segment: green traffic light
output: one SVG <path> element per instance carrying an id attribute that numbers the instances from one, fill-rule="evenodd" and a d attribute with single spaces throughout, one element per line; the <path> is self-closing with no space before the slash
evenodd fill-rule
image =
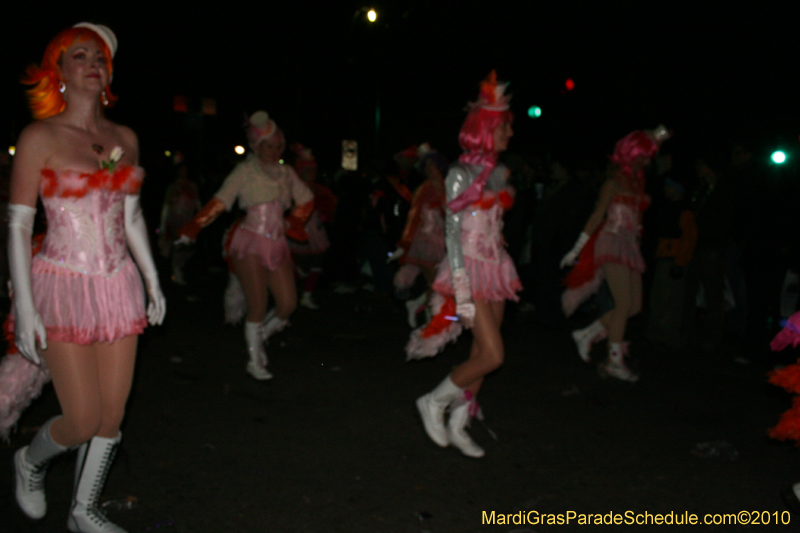
<path id="1" fill-rule="evenodd" d="M 776 151 L 772 153 L 771 158 L 772 162 L 776 164 L 782 164 L 786 162 L 787 158 L 787 156 L 785 152 L 781 150 L 776 150 Z"/>
<path id="2" fill-rule="evenodd" d="M 541 116 L 542 112 L 541 108 L 538 106 L 530 106 L 528 110 L 528 116 L 533 119 L 538 118 Z"/>

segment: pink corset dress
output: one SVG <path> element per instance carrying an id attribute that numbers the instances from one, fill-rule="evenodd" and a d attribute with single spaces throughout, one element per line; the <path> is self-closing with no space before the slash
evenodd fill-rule
<path id="1" fill-rule="evenodd" d="M 626 265 L 634 271 L 640 273 L 645 271 L 645 263 L 640 251 L 640 241 L 642 229 L 641 222 L 642 212 L 649 206 L 649 198 L 626 195 L 616 195 L 608 208 L 605 222 L 598 234 L 595 246 L 595 263 L 598 268 L 608 262 Z"/>
<path id="2" fill-rule="evenodd" d="M 494 192 L 484 191 L 482 199 L 463 211 L 464 217 L 461 226 L 461 240 L 465 269 L 470 282 L 473 299 L 489 301 L 519 300 L 517 293 L 522 287 L 512 260 L 506 251 L 502 233 L 504 209 L 501 202 L 493 200 Z M 455 296 L 452 285 L 449 260 L 446 256 L 439 266 L 436 280 L 433 287 L 435 291 L 446 296 Z"/>
<path id="3" fill-rule="evenodd" d="M 88 345 L 98 342 L 111 342 L 117 339 L 141 333 L 146 325 L 144 289 L 139 272 L 128 251 L 124 225 L 124 199 L 126 194 L 137 194 L 145 172 L 139 167 L 121 166 L 112 175 L 104 169 L 91 174 L 74 171 L 56 172 L 47 168 L 42 171 L 41 195 L 46 214 L 48 227 L 41 251 L 32 260 L 32 288 L 35 307 L 41 316 L 50 340 Z"/>
<path id="4" fill-rule="evenodd" d="M 242 258 L 248 255 L 255 255 L 263 266 L 269 270 L 275 270 L 290 259 L 290 252 L 285 238 L 283 213 L 285 209 L 283 203 L 278 200 L 254 205 L 247 208 L 247 216 L 231 228 L 229 237 L 226 238 L 225 251 L 228 256 Z"/>

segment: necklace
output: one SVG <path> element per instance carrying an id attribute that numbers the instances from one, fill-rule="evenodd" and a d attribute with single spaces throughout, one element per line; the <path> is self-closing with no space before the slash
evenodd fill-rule
<path id="1" fill-rule="evenodd" d="M 103 153 L 104 151 L 104 146 L 100 144 L 96 143 L 92 143 L 92 150 L 95 154 L 99 155 Z"/>

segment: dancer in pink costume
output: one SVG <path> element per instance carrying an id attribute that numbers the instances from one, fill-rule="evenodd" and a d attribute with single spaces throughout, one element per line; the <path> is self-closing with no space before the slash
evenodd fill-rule
<path id="1" fill-rule="evenodd" d="M 58 34 L 48 46 L 40 66 L 29 67 L 23 82 L 32 86 L 28 91 L 30 106 L 37 121 L 21 132 L 12 174 L 9 220 L 9 254 L 14 297 L 14 338 L 20 353 L 34 364 L 47 364 L 63 414 L 47 421 L 29 444 L 15 453 L 16 499 L 25 514 L 35 519 L 45 516 L 44 475 L 50 459 L 68 450 L 79 447 L 74 495 L 66 527 L 72 532 L 119 533 L 125 530 L 109 522 L 97 503 L 121 436 L 119 429 L 132 383 L 138 335 L 149 324 L 161 324 L 166 307 L 150 248 L 138 194 L 145 173 L 138 165 L 138 142 L 135 133 L 106 119 L 102 108 L 115 101 L 109 86 L 117 40 L 112 31 L 105 26 L 83 22 Z M 42 197 L 49 228 L 41 250 L 31 261 L 31 235 L 37 197 Z M 145 292 L 139 272 L 143 275 L 150 302 L 145 313 Z"/>
<path id="2" fill-rule="evenodd" d="M 431 151 L 421 157 L 419 164 L 427 178 L 414 193 L 405 228 L 397 248 L 392 254 L 390 260 L 399 259 L 401 265 L 394 278 L 395 289 L 410 289 L 421 271 L 427 284 L 427 288 L 419 297 L 410 299 L 406 302 L 409 326 L 416 328 L 416 316 L 420 310 L 426 308 L 429 302 L 438 266 L 446 254 L 444 231 L 444 177 L 448 171 L 449 164 L 446 158 L 437 152 Z"/>
<path id="3" fill-rule="evenodd" d="M 308 236 L 302 228 L 314 207 L 313 194 L 290 165 L 283 165 L 280 160 L 286 146 L 284 134 L 265 111 L 257 111 L 249 119 L 246 125 L 247 138 L 252 151 L 243 162 L 239 163 L 225 180 L 222 186 L 191 223 L 184 226 L 180 231 L 181 239 L 177 242 L 193 242 L 201 229 L 209 225 L 223 212 L 230 209 L 237 198 L 240 207 L 247 211 L 246 217 L 231 228 L 226 249 L 235 277 L 243 290 L 246 301 L 245 335 L 249 356 L 246 371 L 257 380 L 266 380 L 274 377 L 267 369 L 267 357 L 264 344 L 271 335 L 286 328 L 289 317 L 298 304 L 290 253 L 286 240 L 286 234 L 298 241 L 308 241 Z M 277 303 L 273 312 L 267 313 L 269 291 Z M 285 220 L 282 214 L 294 204 L 290 216 Z"/>
<path id="4" fill-rule="evenodd" d="M 629 344 L 624 339 L 627 320 L 641 311 L 642 303 L 642 274 L 646 267 L 640 251 L 641 218 L 650 201 L 645 192 L 645 168 L 657 153 L 660 144 L 671 135 L 662 125 L 651 131 L 634 131 L 618 141 L 611 159 L 612 167 L 601 191 L 597 206 L 572 249 L 565 255 L 560 264 L 562 268 L 578 263 L 566 278 L 567 288 L 562 299 L 565 315 L 570 316 L 580 304 L 598 289 L 603 279 L 607 279 L 614 301 L 614 308 L 585 328 L 572 333 L 582 359 L 588 363 L 592 344 L 608 337 L 609 342 L 608 359 L 598 367 L 601 374 L 632 382 L 638 381 L 639 377 L 625 362 Z"/>
<path id="5" fill-rule="evenodd" d="M 498 153 L 506 150 L 513 134 L 509 98 L 505 93 L 506 83 L 498 83 L 493 70 L 482 84 L 478 101 L 473 103 L 459 135 L 459 143 L 465 151 L 451 168 L 445 180 L 447 257 L 442 261 L 433 287 L 436 294 L 431 301 L 436 315 L 427 326 L 413 331 L 406 349 L 409 360 L 435 355 L 465 327 L 472 328 L 474 338 L 469 359 L 457 367 L 433 391 L 418 398 L 416 403 L 428 436 L 439 446 L 453 445 L 469 457 L 480 458 L 485 452 L 466 432 L 470 419 L 479 412 L 476 398 L 485 376 L 503 365 L 504 349 L 500 330 L 506 299 L 516 300 L 521 285 L 512 261 L 505 250 L 502 232 L 502 215 L 513 203 L 511 191 L 507 184 L 508 168 L 497 164 Z M 450 416 L 445 426 L 445 415 L 449 408 Z"/>

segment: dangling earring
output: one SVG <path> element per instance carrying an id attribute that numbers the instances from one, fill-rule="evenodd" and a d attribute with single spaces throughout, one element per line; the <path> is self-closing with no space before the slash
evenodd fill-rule
<path id="1" fill-rule="evenodd" d="M 101 94 L 101 100 L 104 107 L 108 106 L 109 105 L 109 101 L 106 94 L 105 90 L 103 90 Z"/>
<path id="2" fill-rule="evenodd" d="M 65 82 L 61 81 L 59 83 L 59 91 L 62 95 L 65 92 L 66 88 Z"/>

